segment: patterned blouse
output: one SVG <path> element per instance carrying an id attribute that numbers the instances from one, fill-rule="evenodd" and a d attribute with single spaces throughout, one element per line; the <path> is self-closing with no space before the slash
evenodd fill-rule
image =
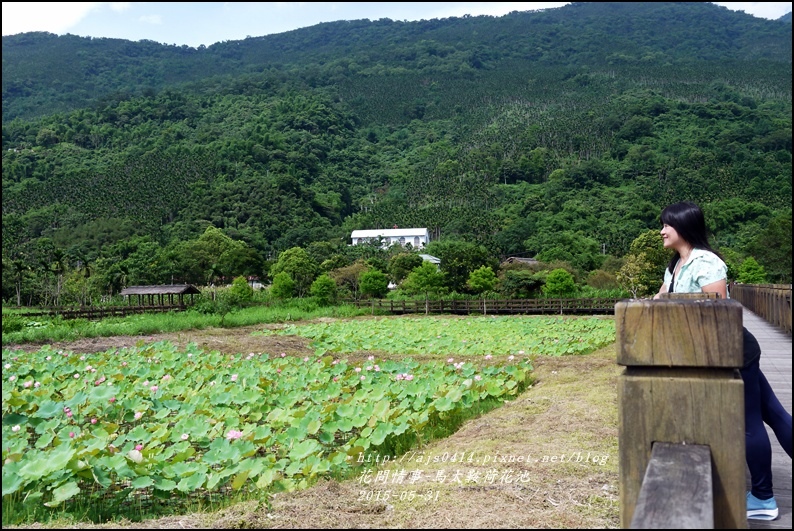
<path id="1" fill-rule="evenodd" d="M 727 279 L 727 266 L 718 256 L 709 251 L 701 249 L 693 249 L 687 262 L 683 264 L 675 278 L 672 293 L 686 293 L 701 292 L 703 286 L 707 285 L 720 280 Z M 669 291 L 672 274 L 668 268 L 665 268 L 664 283 Z"/>

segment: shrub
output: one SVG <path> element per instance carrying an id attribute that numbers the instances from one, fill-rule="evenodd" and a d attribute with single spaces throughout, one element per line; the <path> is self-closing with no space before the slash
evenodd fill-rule
<path id="1" fill-rule="evenodd" d="M 283 271 L 278 273 L 273 277 L 273 281 L 270 290 L 271 296 L 278 299 L 287 299 L 293 297 L 295 289 L 295 283 L 289 274 Z"/>
<path id="2" fill-rule="evenodd" d="M 555 269 L 548 274 L 546 282 L 542 290 L 547 297 L 573 297 L 577 292 L 577 287 L 573 276 L 567 271 L 563 269 Z"/>
<path id="3" fill-rule="evenodd" d="M 310 294 L 317 299 L 317 301 L 320 305 L 324 306 L 335 302 L 337 295 L 337 289 L 335 281 L 327 274 L 321 274 L 311 285 L 310 290 Z"/>

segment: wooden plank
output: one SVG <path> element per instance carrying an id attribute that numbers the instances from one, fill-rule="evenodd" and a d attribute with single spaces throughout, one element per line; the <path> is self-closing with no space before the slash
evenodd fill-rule
<path id="1" fill-rule="evenodd" d="M 742 341 L 742 305 L 735 300 L 630 300 L 618 302 L 615 306 L 617 349 L 617 364 L 630 366 L 705 367 L 741 367 L 743 362 Z"/>
<path id="2" fill-rule="evenodd" d="M 663 442 L 705 445 L 710 447 L 713 467 L 713 486 L 715 525 L 719 528 L 746 528 L 745 495 L 745 455 L 743 382 L 736 370 L 649 367 L 643 368 L 628 367 L 618 379 L 619 428 L 620 510 L 622 527 L 627 527 L 632 520 L 654 443 Z"/>
<path id="3" fill-rule="evenodd" d="M 634 529 L 714 529 L 714 506 L 710 448 L 706 446 L 663 443 L 654 443 L 651 455 L 630 527 Z"/>

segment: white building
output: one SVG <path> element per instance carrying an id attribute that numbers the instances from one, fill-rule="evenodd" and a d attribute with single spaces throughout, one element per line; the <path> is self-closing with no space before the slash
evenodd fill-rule
<path id="1" fill-rule="evenodd" d="M 354 230 L 351 235 L 353 245 L 363 244 L 369 241 L 377 241 L 379 237 L 382 238 L 383 246 L 386 247 L 395 243 L 405 246 L 410 243 L 414 249 L 423 248 L 429 241 L 429 233 L 427 228 L 395 228 L 391 229 Z"/>

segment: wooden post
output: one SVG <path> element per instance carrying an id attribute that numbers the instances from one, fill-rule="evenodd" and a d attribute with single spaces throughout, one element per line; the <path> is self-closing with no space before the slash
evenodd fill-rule
<path id="1" fill-rule="evenodd" d="M 737 369 L 743 364 L 742 305 L 736 301 L 692 296 L 678 297 L 674 294 L 666 300 L 628 300 L 615 304 L 617 343 L 617 363 L 626 367 L 618 380 L 619 426 L 620 506 L 621 526 L 625 528 L 631 524 L 654 443 L 691 444 L 709 446 L 713 475 L 714 525 L 718 528 L 746 528 L 745 485 L 745 436 L 743 383 Z"/>

